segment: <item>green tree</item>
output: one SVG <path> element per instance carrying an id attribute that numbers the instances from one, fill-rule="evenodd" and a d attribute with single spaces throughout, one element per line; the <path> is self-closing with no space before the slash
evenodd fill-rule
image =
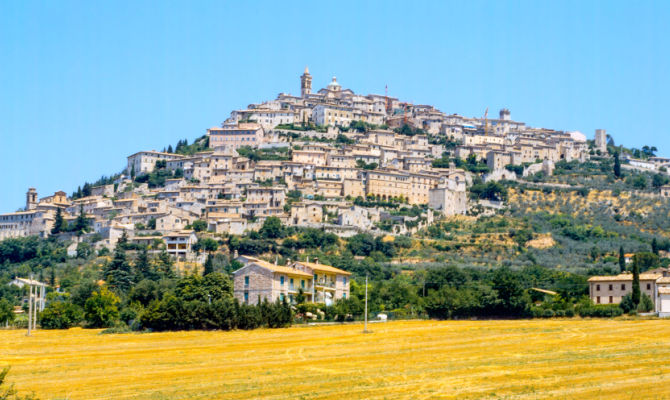
<path id="1" fill-rule="evenodd" d="M 207 222 L 202 220 L 195 220 L 191 225 L 193 230 L 197 232 L 199 232 L 207 230 Z"/>
<path id="2" fill-rule="evenodd" d="M 110 327 L 118 320 L 119 316 L 117 305 L 119 304 L 120 300 L 118 296 L 104 287 L 94 293 L 85 303 L 85 317 L 89 327 L 98 328 Z"/>
<path id="3" fill-rule="evenodd" d="M 272 216 L 265 219 L 264 223 L 259 232 L 264 238 L 269 238 L 274 239 L 283 237 L 284 228 L 282 224 L 280 218 Z"/>
<path id="4" fill-rule="evenodd" d="M 8 300 L 4 298 L 0 298 L 0 324 L 5 324 L 13 322 L 15 316 L 12 304 Z"/>
<path id="5" fill-rule="evenodd" d="M 147 248 L 143 247 L 139 252 L 135 261 L 135 281 L 138 282 L 144 279 L 149 279 L 156 280 L 160 279 L 158 275 L 151 264 L 149 257 Z"/>
<path id="6" fill-rule="evenodd" d="M 203 276 L 205 276 L 209 274 L 214 272 L 214 264 L 211 255 L 208 255 L 206 260 L 203 266 Z"/>
<path id="7" fill-rule="evenodd" d="M 62 213 L 62 209 L 58 208 L 54 219 L 54 223 L 53 227 L 51 231 L 52 234 L 56 234 L 67 231 L 67 224 L 64 219 Z"/>
<path id="8" fill-rule="evenodd" d="M 613 169 L 614 175 L 617 179 L 621 177 L 621 170 L 620 155 L 620 151 L 615 151 L 614 154 L 614 164 Z"/>
<path id="9" fill-rule="evenodd" d="M 652 301 L 650 297 L 646 293 L 642 293 L 641 296 L 640 302 L 637 308 L 637 311 L 642 312 L 648 312 L 652 311 L 654 306 Z"/>
<path id="10" fill-rule="evenodd" d="M 78 235 L 80 235 L 88 231 L 89 227 L 89 221 L 86 217 L 85 213 L 84 212 L 83 205 L 80 205 L 80 210 L 78 215 L 75 221 L 73 229 Z"/>
<path id="11" fill-rule="evenodd" d="M 306 297 L 304 291 L 302 287 L 300 287 L 296 296 L 295 300 L 297 304 L 301 304 L 305 303 L 306 299 Z"/>
<path id="12" fill-rule="evenodd" d="M 667 176 L 660 174 L 656 173 L 658 174 L 653 175 L 652 180 L 652 186 L 656 188 L 658 188 L 668 183 L 669 179 Z"/>
<path id="13" fill-rule="evenodd" d="M 494 272 L 492 282 L 492 287 L 497 294 L 500 304 L 500 312 L 502 315 L 517 316 L 525 315 L 529 306 L 529 300 L 524 296 L 524 292 L 521 283 L 515 273 L 511 271 L 508 267 L 501 267 Z"/>
<path id="14" fill-rule="evenodd" d="M 633 271 L 632 294 L 632 301 L 636 309 L 640 302 L 640 296 L 641 296 L 639 276 L 640 272 L 640 267 L 636 257 L 633 263 Z"/>
<path id="15" fill-rule="evenodd" d="M 174 265 L 174 261 L 172 257 L 164 249 L 159 255 L 156 261 L 157 271 L 162 277 L 170 279 L 175 277 Z"/>
<path id="16" fill-rule="evenodd" d="M 215 240 L 211 238 L 204 238 L 197 242 L 196 250 L 197 249 L 202 250 L 208 252 L 213 252 L 217 250 L 219 246 L 219 243 Z"/>
<path id="17" fill-rule="evenodd" d="M 78 258 L 87 259 L 93 253 L 93 249 L 90 243 L 83 241 L 77 244 L 76 253 L 76 257 Z"/>
<path id="18" fill-rule="evenodd" d="M 619 257 L 618 261 L 620 269 L 620 273 L 621 272 L 627 271 L 626 270 L 625 254 L 624 251 L 623 246 L 620 246 L 619 253 Z"/>
<path id="19" fill-rule="evenodd" d="M 118 244 L 115 249 L 113 258 L 107 265 L 104 271 L 104 275 L 109 287 L 119 292 L 124 293 L 130 289 L 134 281 L 134 278 L 131 267 L 126 257 L 125 251 Z"/>
<path id="20" fill-rule="evenodd" d="M 659 263 L 659 258 L 656 254 L 649 252 L 639 252 L 634 255 L 633 260 L 638 266 L 638 270 L 642 272 L 646 271 L 653 268 L 657 267 Z"/>
<path id="21" fill-rule="evenodd" d="M 40 314 L 40 326 L 45 329 L 67 329 L 81 322 L 84 316 L 83 310 L 78 306 L 68 301 L 51 301 Z"/>
<path id="22" fill-rule="evenodd" d="M 656 239 L 657 238 L 653 238 L 651 244 L 652 253 L 658 256 L 659 254 L 659 250 L 658 243 Z"/>

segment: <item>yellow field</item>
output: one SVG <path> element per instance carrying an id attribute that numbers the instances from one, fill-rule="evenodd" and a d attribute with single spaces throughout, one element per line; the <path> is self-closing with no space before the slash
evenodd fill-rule
<path id="1" fill-rule="evenodd" d="M 99 335 L 97 331 L 74 329 L 67 331 L 39 331 L 30 339 L 22 331 L 0 331 L 0 363 L 13 365 L 9 378 L 23 394 L 32 390 L 43 399 L 260 399 L 418 399 L 446 398 L 534 399 L 541 398 L 572 399 L 670 399 L 670 320 L 533 320 L 529 321 L 428 321 L 394 322 L 370 325 L 373 334 L 361 334 L 362 325 L 331 326 L 231 332 L 189 332 L 142 334 Z"/>

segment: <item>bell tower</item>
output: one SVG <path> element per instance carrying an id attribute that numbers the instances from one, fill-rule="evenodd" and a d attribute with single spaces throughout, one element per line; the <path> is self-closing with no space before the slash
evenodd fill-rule
<path id="1" fill-rule="evenodd" d="M 308 67 L 305 67 L 304 73 L 300 76 L 301 82 L 301 97 L 307 97 L 305 96 L 311 93 L 312 81 L 312 77 L 309 72 Z"/>
<path id="2" fill-rule="evenodd" d="M 35 188 L 29 188 L 28 192 L 26 194 L 26 208 L 25 206 L 26 211 L 34 210 L 36 208 L 37 202 L 37 193 Z"/>

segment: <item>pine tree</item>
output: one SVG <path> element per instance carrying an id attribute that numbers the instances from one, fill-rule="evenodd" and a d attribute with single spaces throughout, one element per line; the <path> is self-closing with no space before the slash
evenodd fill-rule
<path id="1" fill-rule="evenodd" d="M 169 145 L 167 149 L 167 153 L 173 153 L 173 149 L 171 145 Z"/>
<path id="2" fill-rule="evenodd" d="M 54 223 L 53 227 L 51 231 L 52 234 L 56 234 L 67 231 L 67 226 L 65 221 L 63 217 L 61 208 L 58 208 L 55 216 Z"/>
<path id="3" fill-rule="evenodd" d="M 130 265 L 127 260 L 125 252 L 121 246 L 117 245 L 115 249 L 112 261 L 108 263 L 105 269 L 105 277 L 109 286 L 119 292 L 125 292 L 129 290 L 133 283 L 133 276 Z"/>
<path id="4" fill-rule="evenodd" d="M 135 272 L 136 276 L 135 280 L 138 282 L 144 279 L 156 279 L 156 275 L 152 269 L 149 258 L 147 248 L 145 247 L 140 250 L 140 251 L 135 262 Z"/>
<path id="5" fill-rule="evenodd" d="M 637 261 L 637 257 L 634 256 L 633 265 L 632 299 L 636 309 L 639 304 L 641 296 L 640 288 L 639 273 L 640 267 L 639 269 L 639 264 Z"/>
<path id="6" fill-rule="evenodd" d="M 626 271 L 626 267 L 625 256 L 624 250 L 622 246 L 620 246 L 619 253 L 619 258 L 618 263 L 619 261 L 620 271 L 622 272 Z"/>

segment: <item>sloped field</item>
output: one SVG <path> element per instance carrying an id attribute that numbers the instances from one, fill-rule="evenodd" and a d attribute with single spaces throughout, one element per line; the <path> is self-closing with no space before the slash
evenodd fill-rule
<path id="1" fill-rule="evenodd" d="M 24 394 L 32 389 L 43 399 L 370 399 L 534 399 L 541 398 L 572 399 L 670 399 L 670 320 L 576 320 L 490 321 L 419 321 L 370 324 L 371 334 L 362 334 L 362 325 L 295 327 L 287 329 L 226 332 L 193 332 L 105 335 L 92 330 L 40 331 L 28 339 L 23 331 L 0 331 L 0 363 L 13 365 L 8 379 Z"/>

